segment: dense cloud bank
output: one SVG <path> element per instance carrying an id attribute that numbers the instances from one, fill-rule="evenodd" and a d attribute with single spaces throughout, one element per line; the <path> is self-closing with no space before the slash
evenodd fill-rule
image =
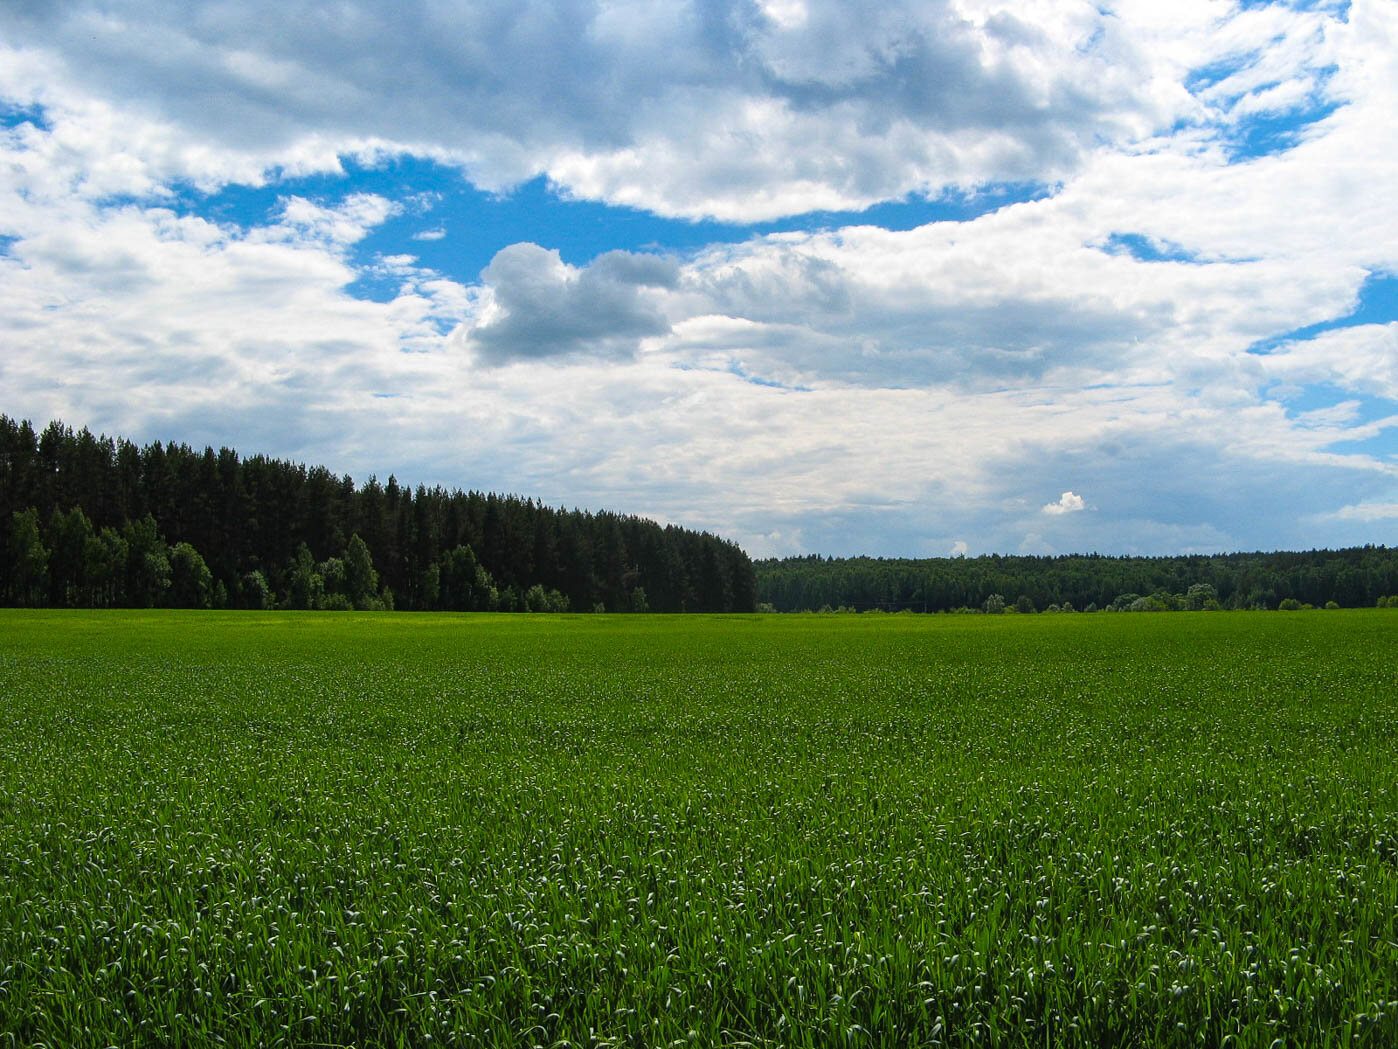
<path id="1" fill-rule="evenodd" d="M 0 13 L 0 34 L 11 42 L 9 92 L 45 106 L 83 108 L 85 98 L 116 99 L 161 142 L 140 176 L 161 181 L 176 173 L 208 182 L 255 177 L 272 164 L 324 170 L 342 153 L 424 152 L 458 165 L 477 184 L 498 190 L 542 173 L 571 194 L 677 215 L 749 220 L 817 209 L 852 208 L 904 195 L 1002 180 L 1061 179 L 1103 142 L 1132 141 L 1199 106 L 1170 81 L 1171 69 L 1091 3 L 1060 4 L 1026 19 L 1007 6 L 945 2 L 886 3 L 873 12 L 837 4 L 505 2 L 376 4 L 359 1 L 312 9 L 267 2 L 230 4 L 119 1 L 7 5 Z"/>
<path id="2" fill-rule="evenodd" d="M 1220 3 L 894 4 L 853 19 L 836 3 L 339 5 L 312 13 L 277 6 L 71 2 L 0 9 L 0 383 L 11 415 L 75 418 L 140 439 L 257 447 L 282 458 L 336 462 L 362 476 L 395 468 L 432 481 L 536 492 L 555 504 L 619 506 L 732 535 L 753 553 L 1168 552 L 1353 545 L 1398 540 L 1398 203 L 1383 188 L 1398 182 L 1398 13 L 1380 0 L 1305 5 Z M 551 198 L 602 201 L 595 247 L 571 256 L 546 236 L 495 243 L 488 223 L 445 222 L 444 186 L 359 185 L 352 171 L 388 171 L 402 158 L 435 163 L 462 184 L 508 194 L 522 179 L 541 177 Z M 747 220 L 799 215 L 782 232 L 737 226 L 710 243 L 667 246 L 662 216 Z M 808 216 L 809 211 L 903 201 L 924 217 L 890 229 L 869 215 Z M 655 221 L 657 242 L 607 243 L 608 219 Z M 488 245 L 489 266 L 452 269 L 456 244 Z"/>

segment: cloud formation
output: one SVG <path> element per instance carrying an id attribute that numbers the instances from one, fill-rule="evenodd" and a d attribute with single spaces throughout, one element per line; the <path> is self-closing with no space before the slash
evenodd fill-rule
<path id="1" fill-rule="evenodd" d="M 1042 506 L 1042 512 L 1053 516 L 1080 512 L 1087 508 L 1084 499 L 1071 491 L 1063 492 L 1058 501 Z"/>
<path id="2" fill-rule="evenodd" d="M 518 360 L 585 354 L 605 356 L 629 355 L 643 339 L 668 334 L 670 325 L 654 301 L 653 290 L 674 288 L 679 269 L 671 259 L 619 251 L 604 253 L 586 267 L 576 268 L 563 263 L 557 251 L 522 242 L 502 249 L 482 273 L 482 295 L 474 319 L 461 329 L 461 338 L 478 360 L 492 365 Z"/>
<path id="3" fill-rule="evenodd" d="M 526 492 L 557 502 L 645 513 L 731 534 L 757 552 L 1179 551 L 1397 541 L 1398 321 L 1355 312 L 1375 282 L 1398 272 L 1398 205 L 1375 187 L 1398 184 L 1398 14 L 1375 0 L 1301 10 L 1213 3 L 1028 6 L 970 2 L 893 6 L 852 22 L 835 4 L 536 6 L 343 5 L 310 13 L 269 5 L 143 5 L 108 3 L 71 2 L 0 10 L 0 336 L 0 410 L 135 435 L 223 443 L 406 479 Z M 502 244 L 478 280 L 446 276 L 421 260 L 469 235 L 413 197 L 326 180 L 332 191 L 280 190 L 298 172 L 339 170 L 345 150 L 379 158 L 400 152 L 448 161 L 491 189 L 543 171 L 558 191 L 679 215 L 755 218 L 1019 178 L 1052 191 L 978 217 L 901 229 L 824 223 L 681 252 L 604 251 L 580 260 L 547 241 Z M 277 202 L 264 218 L 199 212 L 202 191 L 227 185 L 266 185 Z M 1044 505 L 1052 477 L 1075 488 Z"/>
<path id="4" fill-rule="evenodd" d="M 19 42 L 3 51 L 5 94 L 62 112 L 77 148 L 101 148 L 115 106 L 144 139 L 137 165 L 124 173 L 83 173 L 100 185 L 154 186 L 171 178 L 246 179 L 260 168 L 335 169 L 337 152 L 412 151 L 458 163 L 477 184 L 496 190 L 543 173 L 567 193 L 672 215 L 750 220 L 818 209 L 859 208 L 875 201 L 1005 180 L 1055 181 L 1070 174 L 1103 142 L 1130 143 L 1197 111 L 1200 104 L 1169 84 L 1169 73 L 1113 16 L 1084 1 L 1040 6 L 1028 20 L 1013 6 L 945 0 L 880 4 L 876 11 L 827 2 L 766 6 L 731 0 L 698 4 L 491 1 L 467 5 L 347 3 L 311 10 L 260 0 L 233 5 L 156 0 L 67 1 L 0 8 L 0 37 Z"/>

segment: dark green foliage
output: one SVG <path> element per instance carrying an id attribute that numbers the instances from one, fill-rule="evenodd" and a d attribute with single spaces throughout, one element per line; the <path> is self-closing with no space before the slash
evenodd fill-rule
<path id="1" fill-rule="evenodd" d="M 443 555 L 437 575 L 438 598 L 435 607 L 445 610 L 464 611 L 492 611 L 499 605 L 499 596 L 489 574 L 479 564 L 470 546 L 459 545 Z"/>
<path id="2" fill-rule="evenodd" d="M 733 542 L 635 517 L 550 508 L 515 496 L 406 487 L 372 477 L 361 487 L 322 468 L 171 443 L 139 446 L 51 423 L 38 435 L 30 424 L 0 416 L 0 530 L 5 556 L 0 568 L 0 603 L 87 606 L 229 603 L 252 608 L 242 584 L 255 571 L 267 586 L 262 607 L 434 610 L 525 610 L 538 605 L 619 611 L 748 611 L 756 604 L 752 562 Z M 210 573 L 207 597 L 184 570 L 192 561 L 170 562 L 181 543 L 197 553 Z M 108 528 L 128 546 L 124 551 L 105 539 Z M 112 571 L 110 559 L 119 554 L 120 570 Z M 528 596 L 536 585 L 547 599 Z"/>
<path id="3" fill-rule="evenodd" d="M 530 612 L 551 612 L 558 613 L 568 611 L 567 598 L 554 590 L 547 590 L 536 583 L 526 591 L 523 598 L 525 609 Z"/>
<path id="4" fill-rule="evenodd" d="M 1367 546 L 1352 549 L 1155 558 L 1078 555 L 1052 557 L 1004 556 L 910 559 L 796 557 L 756 561 L 757 598 L 781 611 L 819 610 L 822 606 L 934 612 L 983 607 L 992 595 L 1017 594 L 1037 608 L 1070 603 L 1074 608 L 1125 611 L 1144 598 L 1140 611 L 1275 608 L 1287 598 L 1318 607 L 1332 600 L 1342 607 L 1371 607 L 1381 595 L 1398 592 L 1398 549 Z"/>
<path id="5" fill-rule="evenodd" d="M 47 531 L 51 545 L 48 563 L 50 592 L 48 604 L 59 606 L 87 606 L 86 567 L 87 544 L 93 537 L 92 525 L 80 508 L 75 507 L 65 514 L 56 509 L 51 514 Z"/>
<path id="6" fill-rule="evenodd" d="M 189 543 L 180 542 L 171 549 L 169 557 L 170 583 L 169 605 L 176 608 L 208 608 L 212 606 L 214 584 L 212 576 L 202 556 Z"/>
<path id="7" fill-rule="evenodd" d="M 359 534 L 355 532 L 347 546 L 344 561 L 344 593 L 349 600 L 356 608 L 367 609 L 378 600 L 379 578 L 368 547 Z"/>
<path id="8" fill-rule="evenodd" d="M 1185 595 L 1184 608 L 1190 611 L 1202 611 L 1218 605 L 1216 588 L 1212 585 L 1207 583 L 1196 583 L 1190 585 Z"/>
<path id="9" fill-rule="evenodd" d="M 325 596 L 324 578 L 319 571 L 307 545 L 303 542 L 298 548 L 289 572 L 287 582 L 289 607 L 298 610 L 313 610 L 321 607 Z"/>
<path id="10" fill-rule="evenodd" d="M 39 530 L 37 512 L 32 508 L 12 513 L 7 554 L 7 596 L 12 603 L 23 606 L 39 606 L 45 603 L 49 580 L 49 550 L 44 546 Z"/>
<path id="11" fill-rule="evenodd" d="M 125 567 L 130 554 L 125 539 L 112 527 L 104 527 L 98 535 L 90 537 L 84 544 L 84 577 L 91 607 L 109 607 L 119 603 L 120 596 L 124 593 Z"/>
<path id="12" fill-rule="evenodd" d="M 245 574 L 240 581 L 238 607 L 254 610 L 268 610 L 274 606 L 274 600 L 264 575 L 259 571 L 254 570 Z"/>
<path id="13" fill-rule="evenodd" d="M 128 603 L 136 607 L 155 607 L 164 603 L 170 584 L 171 570 L 168 547 L 159 532 L 154 518 L 148 513 L 139 520 L 128 520 L 123 527 L 123 538 L 127 554 L 125 581 L 125 594 Z"/>
<path id="14" fill-rule="evenodd" d="M 1290 615 L 562 617 L 0 612 L 0 1046 L 591 1046 L 1374 1047 L 1398 1042 L 1398 618 L 1388 609 Z"/>

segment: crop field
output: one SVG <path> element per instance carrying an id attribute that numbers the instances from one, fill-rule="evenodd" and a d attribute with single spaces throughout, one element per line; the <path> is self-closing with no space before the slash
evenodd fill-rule
<path id="1" fill-rule="evenodd" d="M 325 614 L 0 612 L 0 1046 L 1107 1045 L 1398 1045 L 1398 613 L 1375 612 L 941 617 L 386 616 Z"/>

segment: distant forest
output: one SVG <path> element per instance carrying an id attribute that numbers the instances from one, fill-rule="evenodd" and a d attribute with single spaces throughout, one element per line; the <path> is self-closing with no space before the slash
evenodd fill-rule
<path id="1" fill-rule="evenodd" d="M 1370 547 L 1290 553 L 1257 553 L 1164 557 L 1056 556 L 985 556 L 970 558 L 901 559 L 797 557 L 756 561 L 758 602 L 779 611 L 835 609 L 935 612 L 958 611 L 1151 611 L 1323 607 L 1330 603 L 1342 607 L 1398 604 L 1398 549 Z"/>
<path id="2" fill-rule="evenodd" d="M 556 509 L 516 496 L 401 485 L 394 477 L 357 484 L 322 467 L 174 443 L 138 445 L 52 422 L 42 430 L 0 414 L 0 601 L 10 605 L 92 607 L 201 607 L 425 610 L 751 612 L 756 598 L 751 559 L 736 545 L 717 536 L 614 513 Z"/>
<path id="3" fill-rule="evenodd" d="M 318 466 L 172 443 L 140 445 L 52 422 L 42 429 L 0 414 L 0 604 L 63 607 L 197 607 L 424 610 L 729 612 L 754 609 L 947 612 L 1136 611 L 1398 605 L 1398 550 L 1384 547 L 1146 558 L 1090 555 L 908 559 L 797 557 L 753 562 L 736 544 L 712 535 L 613 513 L 557 509 L 517 496 L 367 481 L 361 485 Z"/>

